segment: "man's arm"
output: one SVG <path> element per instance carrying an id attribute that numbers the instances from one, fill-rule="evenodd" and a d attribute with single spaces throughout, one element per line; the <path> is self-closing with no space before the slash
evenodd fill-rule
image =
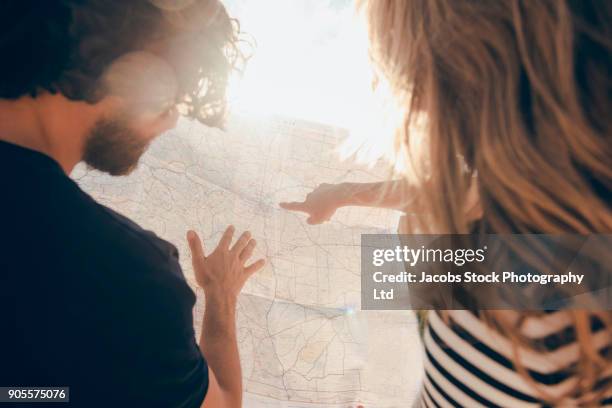
<path id="1" fill-rule="evenodd" d="M 229 408 L 240 407 L 242 403 L 242 381 L 235 323 L 237 297 L 247 279 L 264 265 L 263 258 L 248 266 L 244 266 L 252 254 L 256 244 L 249 232 L 244 232 L 230 249 L 234 228 L 230 226 L 225 232 L 217 248 L 209 256 L 205 256 L 201 241 L 195 231 L 190 231 L 187 236 L 192 255 L 192 261 L 197 282 L 204 289 L 206 302 L 200 345 L 200 349 L 209 364 L 209 388 L 201 408 Z"/>
<path id="2" fill-rule="evenodd" d="M 209 366 L 209 390 L 201 408 L 226 407 L 240 407 L 242 398 L 242 380 L 235 324 L 235 301 L 232 305 L 223 300 L 210 300 L 207 296 L 202 331 L 199 344 L 201 352 L 205 357 Z"/>

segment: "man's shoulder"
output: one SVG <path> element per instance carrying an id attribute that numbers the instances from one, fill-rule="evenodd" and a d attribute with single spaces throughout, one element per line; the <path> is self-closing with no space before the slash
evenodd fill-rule
<path id="1" fill-rule="evenodd" d="M 146 259 L 155 266 L 178 266 L 178 262 L 179 256 L 177 248 L 171 243 L 159 237 L 152 231 L 146 230 L 134 221 L 114 210 L 91 199 L 92 203 L 92 213 L 91 217 L 95 220 L 94 224 L 97 228 L 99 237 L 104 240 L 105 245 L 118 251 L 126 251 L 132 254 L 144 255 L 137 258 L 142 261 Z"/>
<path id="2" fill-rule="evenodd" d="M 1 205 L 3 223 L 6 227 L 5 232 L 15 238 L 12 242 L 16 250 L 25 245 L 31 235 L 39 235 L 47 244 L 47 256 L 62 258 L 62 263 L 89 260 L 88 267 L 124 268 L 171 271 L 182 279 L 182 274 L 178 262 L 178 252 L 175 246 L 142 227 L 127 217 L 98 202 L 86 192 L 73 180 L 63 174 L 38 174 L 21 177 L 21 183 L 14 183 L 9 189 L 10 196 Z"/>
<path id="3" fill-rule="evenodd" d="M 169 242 L 159 237 L 153 232 L 143 228 L 133 220 L 106 206 L 99 203 L 78 187 L 82 209 L 77 211 L 80 215 L 76 220 L 80 225 L 72 226 L 76 230 L 80 230 L 86 241 L 89 241 L 89 248 L 100 253 L 105 253 L 110 258 L 126 264 L 144 266 L 150 269 L 168 269 L 181 274 L 178 262 L 179 257 L 177 248 Z"/>

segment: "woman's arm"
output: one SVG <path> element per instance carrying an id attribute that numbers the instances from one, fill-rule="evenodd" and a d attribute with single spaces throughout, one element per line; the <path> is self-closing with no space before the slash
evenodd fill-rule
<path id="1" fill-rule="evenodd" d="M 369 183 L 358 183 L 322 184 L 307 195 L 303 202 L 286 202 L 280 203 L 281 208 L 293 211 L 299 211 L 307 213 L 310 217 L 306 220 L 310 224 L 319 224 L 328 220 L 333 216 L 337 209 L 346 206 L 357 206 L 383 208 L 410 212 L 416 210 L 415 189 L 402 179 L 383 182 Z"/>
<path id="2" fill-rule="evenodd" d="M 309 215 L 307 222 L 311 224 L 319 224 L 329 220 L 339 208 L 347 206 L 357 206 L 381 208 L 397 210 L 404 212 L 423 215 L 426 211 L 426 207 L 417 189 L 404 180 L 392 180 L 387 182 L 362 183 L 321 184 L 306 196 L 305 200 L 301 202 L 283 202 L 279 204 L 281 208 L 292 211 L 300 211 Z M 469 221 L 473 221 L 483 216 L 478 195 L 477 181 L 475 177 L 469 190 L 464 207 Z"/>

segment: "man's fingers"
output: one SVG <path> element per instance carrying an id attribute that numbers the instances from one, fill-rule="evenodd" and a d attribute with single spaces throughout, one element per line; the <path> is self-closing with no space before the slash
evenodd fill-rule
<path id="1" fill-rule="evenodd" d="M 250 258 L 253 253 L 255 246 L 256 248 L 256 243 L 255 239 L 251 239 L 246 246 L 242 251 L 239 257 L 242 262 L 244 262 Z"/>
<path id="2" fill-rule="evenodd" d="M 190 229 L 187 233 L 187 238 L 190 249 L 192 255 L 192 259 L 195 261 L 197 259 L 205 259 L 204 249 L 200 239 L 197 233 Z"/>
<path id="3" fill-rule="evenodd" d="M 307 210 L 306 203 L 304 202 L 282 202 L 278 204 L 281 208 L 292 211 L 297 211 L 308 212 Z"/>
<path id="4" fill-rule="evenodd" d="M 256 272 L 262 268 L 265 264 L 265 260 L 263 259 L 259 259 L 259 260 L 255 262 L 249 266 L 245 268 L 245 273 L 249 274 L 250 275 Z"/>
<path id="5" fill-rule="evenodd" d="M 251 234 L 249 231 L 245 231 L 240 237 L 234 245 L 232 249 L 232 252 L 236 252 L 239 256 L 249 242 L 251 238 Z"/>
<path id="6" fill-rule="evenodd" d="M 230 225 L 231 226 L 228 226 L 219 242 L 219 248 L 226 249 L 228 249 L 231 243 L 234 231 L 234 226 Z"/>

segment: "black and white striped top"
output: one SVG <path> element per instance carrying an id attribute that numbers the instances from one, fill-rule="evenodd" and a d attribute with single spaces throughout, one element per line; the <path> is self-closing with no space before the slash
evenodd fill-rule
<path id="1" fill-rule="evenodd" d="M 438 312 L 432 311 L 428 315 L 428 323 L 424 334 L 425 364 L 424 384 L 419 405 L 427 407 L 537 407 L 548 406 L 543 400 L 539 391 L 522 375 L 515 368 L 513 346 L 510 340 L 488 326 L 470 311 L 449 311 L 448 325 Z M 566 391 L 573 388 L 579 379 L 568 370 L 579 360 L 579 347 L 572 335 L 573 327 L 569 314 L 563 312 L 554 312 L 543 317 L 529 318 L 524 325 L 523 334 L 535 343 L 543 344 L 545 353 L 525 348 L 520 349 L 521 361 L 540 390 L 552 396 L 564 395 Z M 610 341 L 607 331 L 598 319 L 592 319 L 593 348 L 602 354 L 610 352 Z M 597 387 L 602 387 L 612 381 L 612 367 L 603 374 Z M 601 406 L 612 406 L 612 393 L 608 392 L 601 402 Z M 576 399 L 563 401 L 562 406 L 581 406 Z"/>

